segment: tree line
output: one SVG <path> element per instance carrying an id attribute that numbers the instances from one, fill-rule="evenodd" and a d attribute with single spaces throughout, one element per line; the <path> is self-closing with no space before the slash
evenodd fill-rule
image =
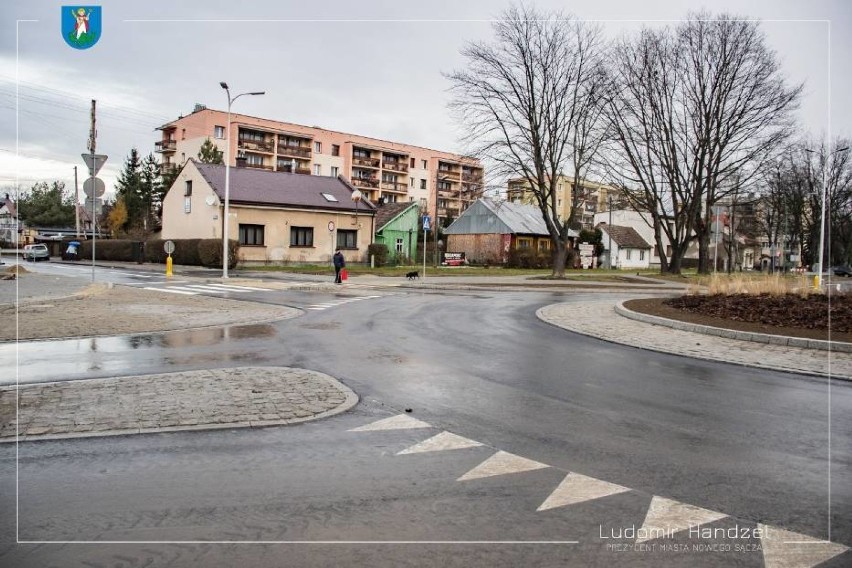
<path id="1" fill-rule="evenodd" d="M 699 272 L 709 272 L 714 258 L 710 255 L 714 213 L 720 204 L 752 202 L 759 230 L 798 238 L 807 263 L 817 261 L 813 235 L 818 234 L 823 164 L 827 164 L 827 234 L 831 234 L 830 260 L 850 259 L 850 166 L 848 145 L 844 140 L 813 144 L 803 141 L 794 118 L 804 85 L 790 83 L 784 76 L 777 56 L 768 45 L 759 22 L 727 14 L 693 13 L 680 23 L 642 29 L 609 42 L 598 24 L 580 21 L 568 14 L 521 5 L 509 7 L 493 25 L 494 39 L 470 43 L 461 51 L 467 65 L 448 74 L 453 94 L 451 107 L 464 129 L 469 152 L 486 162 L 488 173 L 502 183 L 507 178 L 525 179 L 546 223 L 554 246 L 554 274 L 561 276 L 572 254 L 567 230 L 576 228 L 581 192 L 574 190 L 568 216 L 560 216 L 556 190 L 560 173 L 573 174 L 575 188 L 589 175 L 619 190 L 621 198 L 648 215 L 664 272 L 680 273 L 686 250 L 697 246 Z"/>

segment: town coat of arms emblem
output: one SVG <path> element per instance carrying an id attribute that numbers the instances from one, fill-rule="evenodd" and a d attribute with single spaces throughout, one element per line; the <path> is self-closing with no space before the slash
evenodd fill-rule
<path id="1" fill-rule="evenodd" d="M 95 45 L 100 38 L 102 25 L 101 6 L 62 6 L 62 35 L 68 45 L 77 49 L 87 49 Z"/>

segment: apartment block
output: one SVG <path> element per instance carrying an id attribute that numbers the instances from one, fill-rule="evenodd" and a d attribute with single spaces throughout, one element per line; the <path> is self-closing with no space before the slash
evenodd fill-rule
<path id="1" fill-rule="evenodd" d="M 592 229 L 594 225 L 594 217 L 596 213 L 608 210 L 610 201 L 617 207 L 618 190 L 612 187 L 582 179 L 579 184 L 579 197 L 578 206 L 574 219 L 585 229 Z M 558 175 L 556 186 L 556 201 L 557 209 L 560 220 L 565 220 L 569 216 L 574 193 L 574 180 L 572 176 Z M 522 178 L 516 178 L 508 180 L 507 200 L 516 203 L 536 204 L 529 180 Z"/>
<path id="2" fill-rule="evenodd" d="M 230 139 L 230 165 L 265 170 L 334 177 L 343 176 L 362 192 L 365 198 L 374 203 L 419 202 L 423 212 L 437 218 L 444 227 L 483 194 L 483 168 L 478 160 L 457 154 L 336 131 L 232 113 L 229 126 L 226 112 L 196 105 L 195 112 L 159 127 L 161 138 L 154 147 L 160 155 L 162 171 L 178 169 L 188 158 L 196 158 L 203 142 L 209 139 L 221 150 L 225 150 L 226 141 Z"/>

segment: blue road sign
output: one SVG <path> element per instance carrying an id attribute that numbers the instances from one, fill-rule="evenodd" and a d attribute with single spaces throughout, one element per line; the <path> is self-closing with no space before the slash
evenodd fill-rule
<path id="1" fill-rule="evenodd" d="M 430 229 L 430 218 L 428 215 L 424 215 L 423 218 L 423 227 L 424 231 L 429 231 Z"/>

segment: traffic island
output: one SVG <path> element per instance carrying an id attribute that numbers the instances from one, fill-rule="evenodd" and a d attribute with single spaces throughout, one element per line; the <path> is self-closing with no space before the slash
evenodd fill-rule
<path id="1" fill-rule="evenodd" d="M 233 368 L 25 385 L 0 388 L 0 442 L 57 439 L 199 430 L 277 426 L 302 422 L 334 415 L 348 410 L 357 403 L 358 397 L 353 391 L 331 376 L 310 370 L 285 367 L 241 367 Z"/>

